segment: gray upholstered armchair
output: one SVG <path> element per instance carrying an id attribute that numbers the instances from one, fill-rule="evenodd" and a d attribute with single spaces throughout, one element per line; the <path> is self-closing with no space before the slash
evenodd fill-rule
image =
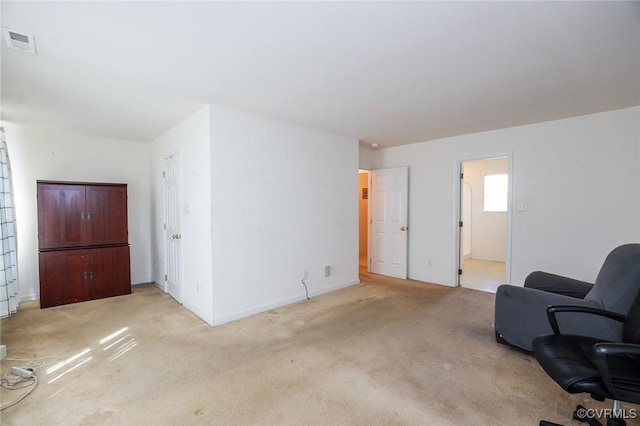
<path id="1" fill-rule="evenodd" d="M 616 248 L 607 256 L 594 284 L 539 271 L 531 273 L 526 279 L 523 287 L 508 285 L 501 285 L 496 292 L 494 325 L 497 342 L 518 347 L 531 352 L 533 339 L 540 335 L 553 333 L 547 318 L 546 309 L 549 305 L 572 305 L 594 307 L 626 315 L 636 297 L 640 292 L 640 244 L 626 244 Z M 590 336 L 606 340 L 621 341 L 622 328 L 619 322 L 610 319 L 582 314 L 558 315 L 558 323 L 565 334 L 574 334 Z"/>

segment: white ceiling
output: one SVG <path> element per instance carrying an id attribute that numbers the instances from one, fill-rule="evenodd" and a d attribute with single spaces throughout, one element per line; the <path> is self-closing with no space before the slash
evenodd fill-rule
<path id="1" fill-rule="evenodd" d="M 208 102 L 360 139 L 384 147 L 640 105 L 640 2 L 310 2 L 288 3 L 264 2 L 1 2 L 1 27 L 36 36 L 36 56 L 6 48 L 3 41 L 2 66 L 1 120 L 16 124 L 42 126 L 91 135 L 142 141 L 150 141 Z"/>

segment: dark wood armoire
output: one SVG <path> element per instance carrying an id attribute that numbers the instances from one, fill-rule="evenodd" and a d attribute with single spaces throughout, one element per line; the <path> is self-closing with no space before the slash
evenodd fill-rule
<path id="1" fill-rule="evenodd" d="M 131 294 L 130 263 L 127 217 L 127 184 L 37 181 L 38 239 L 40 291 L 40 307 L 43 308 L 72 303 L 127 294 Z"/>

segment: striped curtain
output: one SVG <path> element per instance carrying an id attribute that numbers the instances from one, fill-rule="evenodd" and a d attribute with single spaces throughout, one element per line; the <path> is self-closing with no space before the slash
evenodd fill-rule
<path id="1" fill-rule="evenodd" d="M 0 133 L 1 137 L 0 144 L 0 239 L 1 243 L 0 260 L 0 316 L 4 318 L 16 312 L 18 307 L 18 280 L 17 257 L 16 220 L 12 180 L 11 170 L 4 129 L 0 127 Z"/>

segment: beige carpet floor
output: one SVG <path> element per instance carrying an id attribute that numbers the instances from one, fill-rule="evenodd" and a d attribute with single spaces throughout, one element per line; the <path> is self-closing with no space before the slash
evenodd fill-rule
<path id="1" fill-rule="evenodd" d="M 450 288 L 404 280 L 390 279 L 364 273 L 358 285 L 218 327 L 209 326 L 152 285 L 135 286 L 132 295 L 40 310 L 36 302 L 23 303 L 18 314 L 1 321 L 1 340 L 12 358 L 60 357 L 57 363 L 36 370 L 39 382 L 35 391 L 20 403 L 1 412 L 2 425 L 317 425 L 536 425 L 540 418 L 568 424 L 576 402 L 596 408 L 610 407 L 609 403 L 595 403 L 586 396 L 566 394 L 544 374 L 532 356 L 495 343 L 492 329 L 494 294 L 463 288 Z M 3 406 L 20 396 L 20 391 L 1 390 Z M 2 375 L 20 362 L 2 361 Z"/>

